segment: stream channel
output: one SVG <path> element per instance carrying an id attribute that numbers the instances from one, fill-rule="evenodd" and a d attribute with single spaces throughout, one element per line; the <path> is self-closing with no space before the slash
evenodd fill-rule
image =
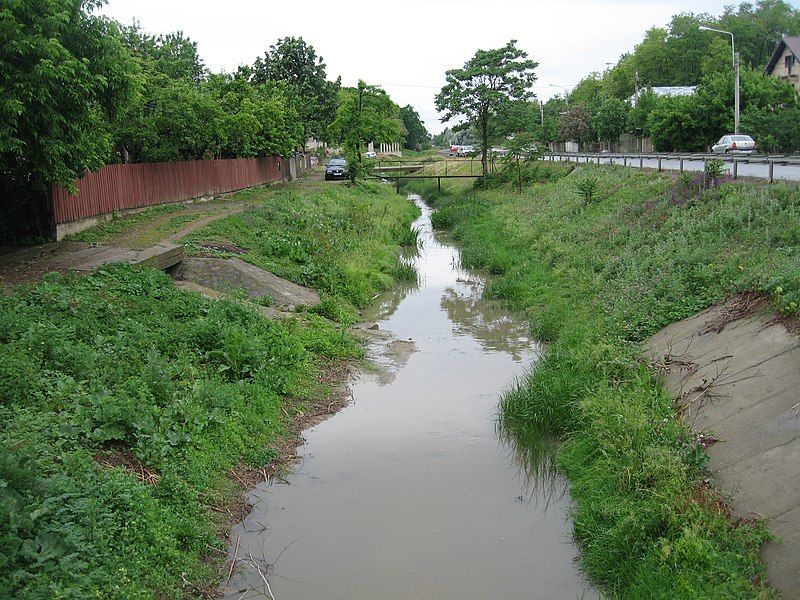
<path id="1" fill-rule="evenodd" d="M 496 427 L 499 393 L 536 360 L 538 345 L 530 338 L 528 322 L 483 300 L 484 276 L 461 268 L 458 248 L 446 235 L 431 231 L 430 209 L 420 198 L 411 196 L 423 212 L 413 225 L 419 232 L 419 251 L 412 259 L 419 271 L 419 285 L 400 287 L 381 295 L 363 316 L 391 334 L 395 343 L 374 344 L 369 355 L 380 365 L 378 371 L 361 373 L 351 385 L 353 402 L 336 415 L 306 431 L 299 461 L 286 483 L 261 484 L 249 493 L 254 511 L 233 530 L 232 539 L 239 540 L 237 569 L 221 591 L 227 598 L 274 598 L 278 600 L 359 599 L 511 599 L 596 597 L 577 569 L 568 516 L 569 497 L 563 479 L 540 485 L 528 479 L 512 445 L 499 439 Z"/>

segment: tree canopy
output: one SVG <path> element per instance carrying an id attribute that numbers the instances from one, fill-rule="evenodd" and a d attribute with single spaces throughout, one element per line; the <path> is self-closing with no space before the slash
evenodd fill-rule
<path id="1" fill-rule="evenodd" d="M 483 174 L 488 174 L 487 154 L 492 139 L 499 131 L 499 115 L 514 101 L 528 100 L 533 97 L 530 88 L 536 79 L 535 70 L 539 63 L 529 59 L 527 53 L 516 47 L 516 40 L 512 40 L 499 49 L 480 50 L 460 68 L 448 70 L 446 74 L 446 84 L 436 96 L 436 109 L 443 114 L 441 122 L 460 119 L 457 128 L 473 127 L 477 131 L 481 146 Z"/>
<path id="2" fill-rule="evenodd" d="M 380 87 L 367 84 L 360 79 L 356 88 L 342 88 L 340 92 L 339 104 L 336 117 L 329 128 L 329 134 L 332 139 L 343 144 L 350 166 L 350 175 L 353 180 L 362 174 L 362 148 L 370 141 L 379 143 L 399 141 L 406 133 L 400 115 L 400 109 Z"/>
<path id="3" fill-rule="evenodd" d="M 41 0 L 37 2 L 14 1 L 6 4 L 0 13 L 0 84 L 0 178 L 4 201 L 8 202 L 29 193 L 44 193 L 52 183 L 70 187 L 86 169 L 98 169 L 109 159 L 112 143 L 108 123 L 116 117 L 120 109 L 134 98 L 139 86 L 138 68 L 123 44 L 116 23 L 93 13 L 102 2 L 79 0 Z"/>
<path id="4" fill-rule="evenodd" d="M 800 146 L 800 131 L 792 125 L 798 105 L 797 95 L 789 85 L 763 73 L 763 69 L 782 34 L 800 35 L 800 11 L 783 0 L 761 0 L 728 8 L 718 17 L 707 14 L 679 13 L 664 27 L 650 28 L 633 50 L 622 55 L 615 65 L 602 73 L 590 73 L 568 94 L 569 110 L 563 105 L 557 110 L 553 99 L 545 105 L 545 122 L 539 126 L 537 136 L 541 142 L 576 140 L 592 147 L 599 141 L 614 141 L 620 133 L 628 132 L 641 137 L 651 136 L 657 150 L 705 150 L 722 135 L 732 132 L 734 84 L 730 37 L 698 29 L 703 25 L 732 32 L 736 38 L 736 49 L 741 55 L 741 100 L 742 132 L 753 136 L 762 148 L 789 151 Z M 688 97 L 663 97 L 650 92 L 651 87 L 696 86 L 696 93 Z M 638 89 L 640 94 L 629 111 L 626 105 Z M 782 121 L 790 125 L 781 130 L 776 124 Z"/>
<path id="5" fill-rule="evenodd" d="M 341 86 L 340 79 L 333 82 L 327 80 L 326 67 L 321 56 L 317 56 L 315 49 L 304 41 L 302 37 L 286 37 L 280 39 L 261 57 L 257 58 L 253 66 L 253 83 L 260 84 L 268 82 L 283 82 L 289 86 L 289 94 L 299 115 L 303 131 L 304 140 L 312 137 L 325 140 L 327 135 L 327 126 L 335 119 L 338 93 Z"/>
<path id="6" fill-rule="evenodd" d="M 413 150 L 421 150 L 425 147 L 429 147 L 431 137 L 416 110 L 410 104 L 400 108 L 400 118 L 402 119 L 406 132 L 404 147 Z"/>

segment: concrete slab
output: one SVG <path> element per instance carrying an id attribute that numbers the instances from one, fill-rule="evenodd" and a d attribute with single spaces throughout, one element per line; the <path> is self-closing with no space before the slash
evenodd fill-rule
<path id="1" fill-rule="evenodd" d="M 0 256 L 0 284 L 15 285 L 22 283 L 35 281 L 48 272 L 71 272 L 88 273 L 101 266 L 117 262 L 125 262 L 136 265 L 144 265 L 160 269 L 165 269 L 175 265 L 183 258 L 183 246 L 170 243 L 162 243 L 143 250 L 135 250 L 123 247 L 74 242 L 52 243 L 18 249 Z"/>
<path id="2" fill-rule="evenodd" d="M 800 338 L 765 315 L 744 315 L 736 318 L 728 304 L 715 307 L 667 327 L 651 338 L 646 349 L 647 357 L 663 371 L 666 385 L 684 409 L 687 423 L 697 431 L 711 434 L 720 441 L 708 447 L 709 466 L 720 488 L 729 494 L 732 508 L 742 517 L 762 515 L 770 519 L 768 527 L 778 539 L 765 545 L 763 552 L 769 582 L 781 591 L 785 598 L 800 598 Z"/>
<path id="3" fill-rule="evenodd" d="M 320 301 L 317 293 L 236 258 L 224 259 L 218 258 L 188 257 L 168 271 L 177 279 L 192 282 L 201 286 L 224 292 L 229 292 L 244 289 L 250 298 L 270 296 L 278 307 L 292 309 L 299 305 L 312 306 Z"/>

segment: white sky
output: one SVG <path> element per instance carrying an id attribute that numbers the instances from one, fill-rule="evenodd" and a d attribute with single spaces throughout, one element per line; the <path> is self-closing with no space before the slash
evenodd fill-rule
<path id="1" fill-rule="evenodd" d="M 272 2 L 268 0 L 110 0 L 102 12 L 127 24 L 136 18 L 147 32 L 158 33 L 180 30 L 198 43 L 199 53 L 211 71 L 232 71 L 240 64 L 250 64 L 281 36 L 301 36 L 324 58 L 330 79 L 341 74 L 344 85 L 354 85 L 359 78 L 383 87 L 400 106 L 410 104 L 416 108 L 433 134 L 442 130 L 432 99 L 443 84 L 445 70 L 461 66 L 478 49 L 497 48 L 512 38 L 539 63 L 536 93 L 545 99 L 564 91 L 564 87 L 571 87 L 590 71 L 600 71 L 638 43 L 649 26 L 664 26 L 674 13 L 685 12 L 720 14 L 727 0 L 402 0 L 389 3 L 378 0 L 304 0 Z"/>

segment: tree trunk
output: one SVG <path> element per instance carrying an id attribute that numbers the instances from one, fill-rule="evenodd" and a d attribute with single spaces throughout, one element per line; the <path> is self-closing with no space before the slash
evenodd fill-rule
<path id="1" fill-rule="evenodd" d="M 481 154 L 482 172 L 484 179 L 488 174 L 488 139 L 489 135 L 488 130 L 488 115 L 484 113 L 481 117 L 480 130 L 482 144 Z"/>

